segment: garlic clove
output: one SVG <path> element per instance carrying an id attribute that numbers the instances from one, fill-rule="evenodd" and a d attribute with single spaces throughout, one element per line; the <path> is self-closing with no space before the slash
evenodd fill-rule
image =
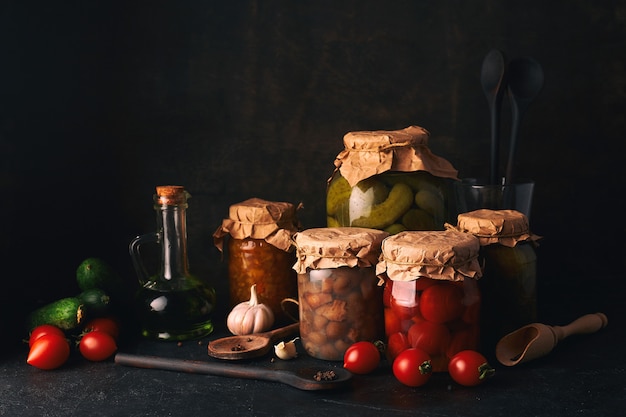
<path id="1" fill-rule="evenodd" d="M 284 360 L 289 360 L 297 357 L 297 351 L 296 347 L 295 342 L 298 338 L 297 337 L 287 342 L 282 341 L 274 346 L 275 353 L 278 358 Z"/>

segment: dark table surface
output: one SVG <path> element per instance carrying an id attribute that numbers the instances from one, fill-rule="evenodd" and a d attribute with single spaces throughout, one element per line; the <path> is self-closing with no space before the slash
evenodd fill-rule
<path id="1" fill-rule="evenodd" d="M 75 354 L 63 368 L 52 371 L 42 371 L 25 364 L 26 347 L 9 353 L 0 361 L 0 415 L 15 416 L 257 416 L 369 415 L 428 416 L 623 416 L 626 409 L 626 342 L 623 283 L 619 281 L 604 281 L 606 288 L 617 290 L 592 294 L 582 292 L 551 299 L 542 315 L 546 324 L 565 325 L 582 314 L 595 312 L 599 305 L 609 318 L 609 326 L 592 335 L 572 336 L 564 340 L 546 357 L 513 367 L 502 366 L 493 357 L 489 360 L 496 369 L 496 375 L 480 387 L 467 388 L 455 384 L 446 373 L 435 374 L 425 386 L 417 388 L 405 387 L 395 380 L 386 361 L 373 374 L 362 376 L 355 375 L 347 386 L 338 390 L 305 391 L 281 383 L 121 366 L 111 360 L 92 364 Z M 214 334 L 200 341 L 186 342 L 181 345 L 164 342 L 134 341 L 121 346 L 119 351 L 173 358 L 213 361 L 207 354 L 207 343 L 227 333 L 219 328 Z M 273 354 L 255 360 L 228 362 L 233 367 L 255 366 L 292 369 L 302 366 L 320 367 L 342 365 L 313 359 L 302 353 L 292 361 L 272 360 Z"/>

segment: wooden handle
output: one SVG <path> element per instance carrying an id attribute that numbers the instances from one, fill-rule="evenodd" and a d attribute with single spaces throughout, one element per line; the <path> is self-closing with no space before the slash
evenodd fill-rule
<path id="1" fill-rule="evenodd" d="M 272 341 L 278 340 L 278 339 L 295 333 L 299 331 L 299 321 L 286 326 L 269 331 L 265 333 L 270 339 Z"/>
<path id="2" fill-rule="evenodd" d="M 558 341 L 572 335 L 594 333 L 605 327 L 608 323 L 608 320 L 605 314 L 601 313 L 596 313 L 594 314 L 587 314 L 577 319 L 565 326 L 552 326 L 553 331 L 554 331 Z"/>

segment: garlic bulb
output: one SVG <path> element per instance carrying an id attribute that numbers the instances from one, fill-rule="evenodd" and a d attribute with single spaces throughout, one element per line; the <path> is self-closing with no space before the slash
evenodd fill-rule
<path id="1" fill-rule="evenodd" d="M 295 338 L 288 342 L 282 341 L 278 344 L 274 346 L 275 353 L 277 357 L 284 360 L 288 360 L 297 357 L 297 351 L 295 341 L 299 338 Z"/>
<path id="2" fill-rule="evenodd" d="M 236 335 L 244 335 L 266 331 L 270 329 L 273 324 L 275 319 L 272 310 L 264 304 L 258 302 L 256 290 L 256 284 L 251 286 L 251 297 L 249 301 L 243 302 L 236 305 L 229 314 L 227 318 L 227 326 L 230 332 Z"/>

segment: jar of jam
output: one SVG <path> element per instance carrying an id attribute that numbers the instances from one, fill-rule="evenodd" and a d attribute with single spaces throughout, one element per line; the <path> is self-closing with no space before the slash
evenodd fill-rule
<path id="1" fill-rule="evenodd" d="M 540 237 L 530 232 L 528 219 L 523 213 L 513 210 L 499 210 L 482 209 L 457 215 L 457 230 L 473 234 L 479 239 L 481 261 L 484 265 L 483 277 L 480 281 L 481 292 L 483 296 L 482 313 L 483 346 L 493 349 L 501 337 L 525 325 L 537 321 L 537 306 L 536 277 L 537 259 L 535 250 L 536 242 Z"/>
<path id="2" fill-rule="evenodd" d="M 298 274 L 298 292 L 300 323 L 300 335 L 303 346 L 309 355 L 319 359 L 335 361 L 342 360 L 347 349 L 353 343 L 366 340 L 373 342 L 383 338 L 384 322 L 382 300 L 382 290 L 377 284 L 375 266 L 380 253 L 380 246 L 383 239 L 388 236 L 386 232 L 374 229 L 337 227 L 309 229 L 296 233 L 294 239 L 298 259 L 294 267 Z"/>
<path id="3" fill-rule="evenodd" d="M 457 178 L 457 170 L 446 160 L 432 154 L 427 146 L 429 132 L 419 126 L 411 126 L 401 130 L 348 132 L 343 139 L 345 148 L 335 159 L 336 170 L 328 181 L 327 194 L 327 227 L 349 226 L 382 229 L 392 234 L 405 230 L 444 230 L 444 223 L 449 222 L 454 210 L 450 207 L 452 184 Z"/>
<path id="4" fill-rule="evenodd" d="M 392 360 L 402 351 L 411 347 L 420 348 L 430 355 L 433 371 L 446 372 L 449 360 L 459 351 L 467 349 L 478 350 L 480 342 L 480 311 L 481 295 L 477 280 L 481 277 L 482 272 L 478 262 L 479 246 L 478 239 L 472 235 L 454 230 L 439 231 L 404 231 L 385 239 L 382 244 L 382 255 L 377 267 L 377 274 L 384 284 L 383 298 L 388 359 Z"/>
<path id="5" fill-rule="evenodd" d="M 289 322 L 290 317 L 283 309 L 281 304 L 285 299 L 297 297 L 297 284 L 296 275 L 292 268 L 295 261 L 295 252 L 291 242 L 292 235 L 299 229 L 296 212 L 299 207 L 287 202 L 271 202 L 257 198 L 253 198 L 230 206 L 228 218 L 223 220 L 221 225 L 213 235 L 216 247 L 223 252 L 225 237 L 229 237 L 227 245 L 230 306 L 234 306 L 249 299 L 252 285 L 255 285 L 259 303 L 263 303 L 272 309 L 277 323 Z"/>

